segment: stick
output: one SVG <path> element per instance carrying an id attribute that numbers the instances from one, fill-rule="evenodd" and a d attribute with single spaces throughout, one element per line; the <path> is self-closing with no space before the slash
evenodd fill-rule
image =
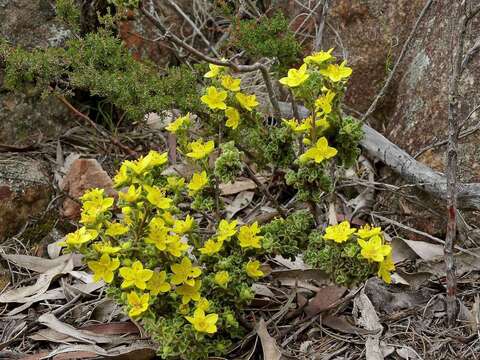
<path id="1" fill-rule="evenodd" d="M 427 192 L 441 200 L 446 201 L 447 195 L 446 178 L 444 175 L 433 170 L 429 167 L 417 161 L 411 156 L 374 129 L 364 123 L 362 127 L 364 136 L 360 143 L 361 147 L 372 157 L 380 160 L 410 183 Z M 458 184 L 458 208 L 469 210 L 480 210 L 480 183 L 467 183 L 463 184 Z M 282 117 L 290 119 L 293 115 L 290 103 L 283 102 L 279 102 Z M 304 107 L 299 105 L 298 110 L 301 118 L 305 118 L 309 115 L 309 111 Z"/>
<path id="2" fill-rule="evenodd" d="M 456 268 L 453 251 L 457 235 L 457 225 L 456 221 L 457 209 L 457 181 L 458 159 L 458 139 L 460 130 L 459 121 L 460 110 L 459 91 L 459 84 L 462 68 L 462 63 L 466 30 L 466 2 L 459 0 L 456 6 L 456 16 L 453 17 L 451 25 L 451 47 L 452 69 L 449 86 L 448 103 L 448 139 L 446 175 L 447 177 L 447 210 L 448 214 L 447 229 L 444 250 L 444 259 L 446 267 L 446 279 L 447 295 L 446 299 L 447 311 L 447 322 L 452 328 L 456 323 L 458 312 L 458 306 L 456 297 L 457 289 Z"/>
<path id="3" fill-rule="evenodd" d="M 425 5 L 415 23 L 409 35 L 409 36 L 404 44 L 400 54 L 384 85 L 373 101 L 366 113 L 363 116 L 361 120 L 363 123 L 376 109 L 377 105 L 379 101 L 385 94 L 394 76 L 399 65 L 403 59 L 415 34 L 420 23 L 433 1 L 434 0 L 427 0 Z"/>

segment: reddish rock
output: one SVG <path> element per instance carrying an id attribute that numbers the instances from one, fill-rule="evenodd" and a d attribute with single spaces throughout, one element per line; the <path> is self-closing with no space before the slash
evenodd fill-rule
<path id="1" fill-rule="evenodd" d="M 47 207 L 52 193 L 49 179 L 45 174 L 45 165 L 39 161 L 23 157 L 11 157 L 0 157 L 0 241 L 17 232 L 25 225 L 30 218 L 43 213 Z"/>
<path id="2" fill-rule="evenodd" d="M 72 199 L 78 200 L 87 190 L 93 188 L 101 188 L 105 190 L 106 195 L 111 196 L 116 196 L 116 192 L 113 188 L 113 183 L 111 178 L 103 169 L 96 159 L 77 159 L 72 164 L 60 184 L 60 188 L 66 192 L 70 198 L 66 198 L 62 207 L 62 215 L 70 219 L 78 219 L 80 215 L 81 209 L 80 203 Z"/>

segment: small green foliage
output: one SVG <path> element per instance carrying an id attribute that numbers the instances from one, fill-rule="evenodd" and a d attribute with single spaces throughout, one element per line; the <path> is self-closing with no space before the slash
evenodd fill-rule
<path id="1" fill-rule="evenodd" d="M 259 20 L 255 19 L 249 20 L 236 20 L 234 24 L 233 39 L 234 45 L 245 51 L 245 53 L 255 59 L 262 57 L 276 58 L 279 63 L 277 69 L 283 74 L 287 69 L 298 61 L 301 51 L 301 47 L 295 38 L 294 34 L 288 27 L 288 19 L 284 16 L 282 12 L 277 12 L 273 17 L 269 18 L 265 17 Z"/>
<path id="2" fill-rule="evenodd" d="M 109 101 L 118 108 L 124 111 L 127 117 L 132 120 L 140 120 L 148 112 L 160 112 L 174 108 L 182 110 L 198 111 L 201 106 L 196 85 L 200 75 L 186 66 L 171 68 L 165 76 L 160 76 L 154 66 L 136 61 L 118 38 L 106 31 L 102 30 L 96 33 L 91 33 L 82 38 L 69 41 L 64 49 L 51 48 L 28 51 L 21 49 L 12 49 L 6 57 L 6 66 L 5 85 L 7 89 L 19 91 L 34 88 L 38 92 L 48 92 L 51 86 L 57 85 L 57 90 L 61 89 L 68 94 L 78 89 L 87 90 L 93 96 L 98 96 Z M 2 53 L 7 51 L 3 48 Z"/>
<path id="3" fill-rule="evenodd" d="M 278 218 L 263 226 L 263 233 L 264 237 L 263 242 L 266 249 L 275 254 L 279 254 L 283 257 L 293 259 L 306 248 L 308 243 L 308 236 L 315 224 L 312 214 L 307 210 L 300 210 L 294 212 L 286 217 L 286 219 Z"/>
<path id="4" fill-rule="evenodd" d="M 361 247 L 355 242 L 348 242 L 343 244 L 339 244 L 323 238 L 322 234 L 318 231 L 314 231 L 309 236 L 308 246 L 307 250 L 304 254 L 304 259 L 310 266 L 321 269 L 330 275 L 332 281 L 340 285 L 350 286 L 359 283 L 368 279 L 376 270 L 377 264 L 366 261 L 361 257 L 360 253 Z"/>
<path id="5" fill-rule="evenodd" d="M 108 3 L 110 3 L 117 7 L 132 8 L 137 8 L 139 5 L 140 0 L 108 0 Z"/>
<path id="6" fill-rule="evenodd" d="M 362 139 L 364 134 L 362 128 L 362 124 L 357 120 L 350 116 L 347 116 L 340 119 L 337 119 L 331 122 L 334 127 L 338 127 L 338 130 L 335 132 L 334 143 L 338 151 L 338 157 L 343 166 L 348 167 L 352 166 L 356 162 L 360 152 L 359 144 Z"/>
<path id="7" fill-rule="evenodd" d="M 81 12 L 74 0 L 56 0 L 56 10 L 57 16 L 75 31 L 79 31 L 80 23 Z"/>
<path id="8" fill-rule="evenodd" d="M 220 156 L 216 159 L 215 164 L 214 174 L 220 181 L 225 183 L 232 182 L 237 178 L 242 171 L 243 167 L 242 159 L 243 153 L 235 147 L 235 143 L 232 141 L 221 145 L 221 152 Z"/>
<path id="9" fill-rule="evenodd" d="M 332 189 L 332 180 L 325 166 L 321 166 L 307 163 L 308 164 L 301 164 L 297 170 L 289 169 L 286 174 L 285 179 L 287 185 L 291 185 L 298 191 L 297 196 L 299 201 L 312 201 L 317 203 L 321 201 L 321 198 L 324 192 L 330 192 Z"/>

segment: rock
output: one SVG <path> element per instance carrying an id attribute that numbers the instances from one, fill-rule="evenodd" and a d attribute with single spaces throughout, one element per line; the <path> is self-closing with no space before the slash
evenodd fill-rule
<path id="1" fill-rule="evenodd" d="M 0 241 L 20 230 L 32 216 L 38 215 L 44 212 L 48 205 L 52 191 L 48 177 L 45 174 L 45 168 L 44 164 L 36 160 L 23 157 L 0 158 Z"/>
<path id="2" fill-rule="evenodd" d="M 22 94 L 6 93 L 0 95 L 0 136 L 0 143 L 8 145 L 28 145 L 43 141 L 47 139 L 56 138 L 63 134 L 67 127 L 65 119 L 69 117 L 68 111 L 55 97 L 49 97 L 45 99 L 41 99 L 34 97 L 28 97 Z"/>
<path id="3" fill-rule="evenodd" d="M 54 98 L 42 99 L 38 97 L 28 97 L 22 94 L 14 94 L 0 91 L 0 143 L 11 145 L 26 145 L 34 143 L 41 139 L 56 137 L 60 136 L 65 130 L 68 116 L 68 112 L 62 104 Z M 43 48 L 49 46 L 61 46 L 71 34 L 61 22 L 55 18 L 55 9 L 51 2 L 44 0 L 0 0 L 0 38 L 4 38 L 12 45 L 29 49 L 36 48 Z M 0 89 L 3 88 L 3 75 L 0 70 Z"/>
<path id="4" fill-rule="evenodd" d="M 76 159 L 71 165 L 60 184 L 60 188 L 68 194 L 70 198 L 66 198 L 62 207 L 62 215 L 70 219 L 78 219 L 80 215 L 81 209 L 80 203 L 72 199 L 78 199 L 84 194 L 86 190 L 93 188 L 102 188 L 108 196 L 116 196 L 116 192 L 113 188 L 113 184 L 112 180 L 95 159 Z"/>
<path id="5" fill-rule="evenodd" d="M 413 155 L 436 141 L 446 139 L 447 119 L 447 98 L 450 58 L 450 41 L 451 33 L 448 27 L 455 2 L 441 1 L 433 3 L 421 22 L 409 49 L 395 75 L 389 90 L 374 115 L 381 121 L 375 124 L 392 141 L 408 152 Z M 324 48 L 335 47 L 338 55 L 346 54 L 349 64 L 354 70 L 345 99 L 348 106 L 365 112 L 384 83 L 413 27 L 416 20 L 425 4 L 425 0 L 400 0 L 393 2 L 374 0 L 339 0 L 332 3 L 328 20 L 336 30 L 336 34 L 327 26 L 325 30 Z M 462 141 L 459 148 L 460 174 L 461 180 L 465 182 L 480 182 L 480 135 L 474 134 Z M 474 108 L 480 73 L 479 69 L 480 57 L 476 56 L 462 78 L 461 89 L 464 117 Z M 436 170 L 444 172 L 446 146 L 433 149 L 424 153 L 419 160 Z M 476 34 L 480 26 L 480 21 L 474 21 L 470 30 L 470 34 Z M 474 38 L 467 37 L 466 50 L 473 46 Z M 478 117 L 473 116 L 467 127 L 479 122 Z"/>

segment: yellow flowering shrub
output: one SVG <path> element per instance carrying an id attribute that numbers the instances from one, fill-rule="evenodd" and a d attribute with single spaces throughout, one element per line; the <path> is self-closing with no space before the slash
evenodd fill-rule
<path id="1" fill-rule="evenodd" d="M 165 155 L 153 151 L 135 161 L 125 161 L 115 177 L 115 183 L 119 191 L 118 201 L 106 196 L 102 189 L 90 189 L 82 198 L 82 227 L 67 236 L 63 244 L 67 251 L 80 251 L 85 257 L 85 261 L 96 281 L 104 281 L 108 286 L 108 294 L 121 304 L 131 318 L 142 321 L 146 329 L 159 343 L 159 355 L 164 358 L 204 359 L 210 354 L 223 354 L 231 347 L 232 341 L 241 337 L 245 330 L 235 318 L 254 296 L 251 287 L 254 281 L 264 276 L 261 266 L 261 256 L 266 253 L 262 245 L 261 227 L 257 223 L 241 225 L 238 220 L 221 219 L 212 233 L 207 234 L 199 230 L 208 224 L 206 218 L 194 210 L 184 212 L 179 209 L 180 203 L 191 202 L 208 183 L 210 168 L 194 174 L 185 187 L 186 179 L 161 175 L 166 166 Z M 202 155 L 191 157 L 203 168 L 203 154 L 208 154 L 214 147 L 207 142 L 197 142 L 198 146 L 191 147 L 191 151 Z M 188 358 L 183 355 L 188 348 Z"/>
<path id="2" fill-rule="evenodd" d="M 168 165 L 168 154 L 151 151 L 135 160 L 124 160 L 114 178 L 114 184 L 119 191 L 117 200 L 98 189 L 92 189 L 82 196 L 81 228 L 66 236 L 63 246 L 69 251 L 81 251 L 96 281 L 103 281 L 107 284 L 108 294 L 124 307 L 129 316 L 141 322 L 159 346 L 159 356 L 165 358 L 204 359 L 211 355 L 220 356 L 226 354 L 235 340 L 241 338 L 246 330 L 238 320 L 243 310 L 253 298 L 252 284 L 267 275 L 261 265 L 267 255 L 280 254 L 292 258 L 306 249 L 305 259 L 331 273 L 335 281 L 342 284 L 352 284 L 376 273 L 389 283 L 393 268 L 390 246 L 385 243 L 381 230 L 368 227 L 354 229 L 346 222 L 326 228 L 324 233 L 319 232 L 315 219 L 304 211 L 290 213 L 286 219 L 275 219 L 262 227 L 256 222 L 245 224 L 239 219 L 223 219 L 224 205 L 218 192 L 221 182 L 234 181 L 244 170 L 244 162 L 247 155 L 259 170 L 264 167 L 284 169 L 284 185 L 296 190 L 296 200 L 317 203 L 322 201 L 322 194 L 332 190 L 333 178 L 356 160 L 361 132 L 360 124 L 342 114 L 340 105 L 351 70 L 344 62 L 337 64 L 331 50 L 308 55 L 301 66 L 290 70 L 278 83 L 289 88 L 295 100 L 311 110 L 306 119 L 282 119 L 277 126 L 268 127 L 264 122 L 265 118 L 256 95 L 248 92 L 241 78 L 228 67 L 210 64 L 204 76 L 206 84 L 200 96 L 203 112 L 182 114 L 164 128 L 175 137 L 178 155 L 192 166 L 191 175 L 183 177 L 165 171 Z"/>
<path id="3" fill-rule="evenodd" d="M 329 226 L 323 231 L 315 230 L 310 233 L 308 247 L 305 256 L 306 262 L 327 272 L 336 283 L 350 285 L 364 281 L 374 274 L 381 278 L 387 283 L 391 283 L 391 272 L 396 269 L 392 259 L 392 246 L 386 242 L 381 227 L 372 227 L 367 224 L 358 229 L 351 226 L 349 222 L 345 220 L 339 224 Z"/>

